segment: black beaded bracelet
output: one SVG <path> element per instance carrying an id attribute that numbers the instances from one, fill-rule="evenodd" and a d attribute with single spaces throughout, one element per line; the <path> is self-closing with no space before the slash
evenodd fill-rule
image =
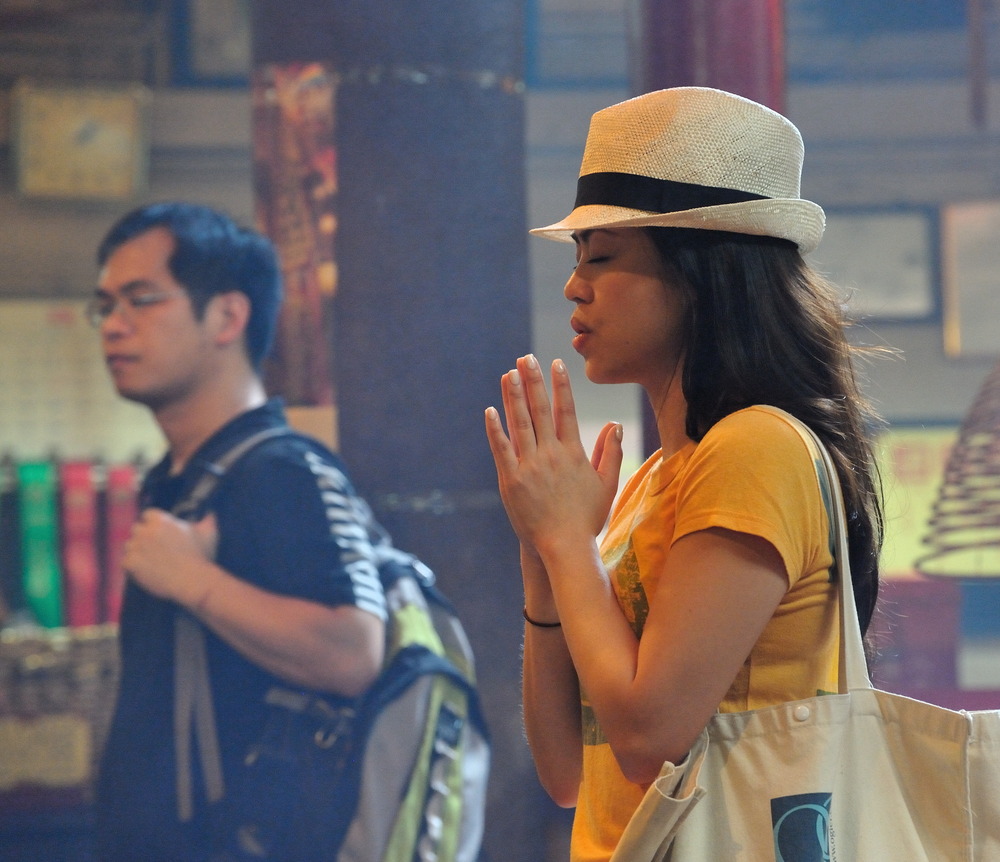
<path id="1" fill-rule="evenodd" d="M 533 626 L 543 628 L 552 628 L 561 627 L 561 621 L 549 622 L 541 622 L 533 619 L 528 615 L 526 605 L 523 609 L 523 616 L 526 622 Z"/>

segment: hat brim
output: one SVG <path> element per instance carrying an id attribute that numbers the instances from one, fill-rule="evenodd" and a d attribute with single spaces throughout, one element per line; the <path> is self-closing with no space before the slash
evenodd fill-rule
<path id="1" fill-rule="evenodd" d="M 531 235 L 571 243 L 573 232 L 600 228 L 643 227 L 656 226 L 701 229 L 777 237 L 795 242 L 802 254 L 811 253 L 819 244 L 825 228 L 825 214 L 821 207 L 810 201 L 799 199 L 772 199 L 771 198 L 664 213 L 646 212 L 627 208 L 596 204 L 580 206 L 559 222 L 530 230 Z"/>

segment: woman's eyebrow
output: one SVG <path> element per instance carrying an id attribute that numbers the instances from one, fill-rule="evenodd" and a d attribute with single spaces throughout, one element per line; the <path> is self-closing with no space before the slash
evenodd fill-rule
<path id="1" fill-rule="evenodd" d="M 614 233 L 613 229 L 605 228 L 592 228 L 579 231 L 574 231 L 571 235 L 575 242 L 580 243 L 585 243 L 598 234 L 604 234 L 611 235 Z"/>

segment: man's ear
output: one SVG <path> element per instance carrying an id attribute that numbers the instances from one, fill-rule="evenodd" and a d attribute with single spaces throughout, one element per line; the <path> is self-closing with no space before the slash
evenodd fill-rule
<path id="1" fill-rule="evenodd" d="M 251 310 L 250 298 L 242 292 L 233 290 L 213 296 L 205 313 L 211 315 L 214 338 L 219 345 L 227 345 L 242 338 L 246 332 Z"/>

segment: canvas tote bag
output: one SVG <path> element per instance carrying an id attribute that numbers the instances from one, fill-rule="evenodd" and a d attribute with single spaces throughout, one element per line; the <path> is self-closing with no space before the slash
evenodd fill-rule
<path id="1" fill-rule="evenodd" d="M 742 713 L 715 714 L 682 764 L 665 764 L 626 830 L 611 862 L 885 862 L 1000 862 L 1000 711 L 954 711 L 873 688 L 867 670 L 849 570 L 843 503 L 836 471 L 826 450 L 808 428 L 793 420 L 815 457 L 820 484 L 833 524 L 840 587 L 841 667 L 839 692 Z"/>

